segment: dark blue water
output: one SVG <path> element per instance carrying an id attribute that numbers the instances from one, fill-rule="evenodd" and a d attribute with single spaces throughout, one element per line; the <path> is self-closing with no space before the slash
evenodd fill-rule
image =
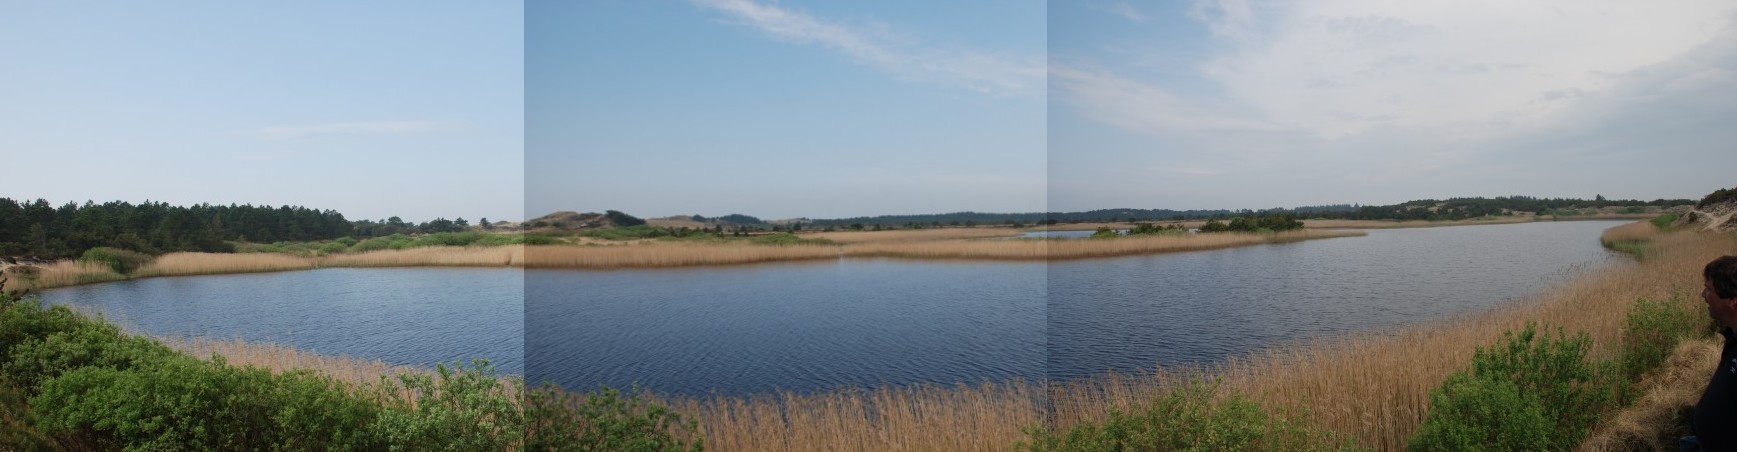
<path id="1" fill-rule="evenodd" d="M 1350 332 L 1396 328 L 1445 316 L 1485 310 L 1547 288 L 1576 271 L 1596 267 L 1615 255 L 1601 247 L 1597 238 L 1603 230 L 1625 222 L 1577 221 L 1368 231 L 1367 237 L 1328 239 L 1200 252 L 1060 262 L 1048 266 L 1049 376 L 1053 379 L 1075 378 L 1111 370 L 1130 371 L 1165 365 L 1209 362 L 1275 345 Z"/>
<path id="2" fill-rule="evenodd" d="M 112 320 L 150 334 L 270 342 L 325 354 L 374 358 L 396 365 L 426 366 L 476 358 L 487 358 L 505 373 L 523 373 L 523 270 L 494 268 L 405 268 L 401 269 L 325 269 L 276 273 L 155 278 L 54 289 L 42 293 L 43 301 L 93 307 Z"/>
<path id="3" fill-rule="evenodd" d="M 268 341 L 324 353 L 378 358 L 393 364 L 423 365 L 482 356 L 534 382 L 547 379 L 571 388 L 638 385 L 663 393 L 702 395 L 867 386 L 1074 377 L 1166 365 L 1207 362 L 1269 346 L 1349 332 L 1390 330 L 1450 315 L 1480 311 L 1548 288 L 1578 270 L 1596 267 L 1614 255 L 1598 246 L 1598 233 L 1621 222 L 1555 222 L 1543 223 L 1370 231 L 1368 236 L 1173 254 L 1055 262 L 962 262 L 872 259 L 680 269 L 600 271 L 483 269 L 332 269 L 279 273 L 144 279 L 46 291 L 46 300 L 97 307 L 116 320 L 151 333 Z"/>
<path id="4" fill-rule="evenodd" d="M 975 263 L 872 259 L 811 263 L 629 271 L 530 270 L 526 274 L 526 344 L 528 381 L 550 380 L 570 388 L 639 385 L 661 393 L 735 394 L 784 390 L 807 391 L 844 386 L 902 385 L 920 382 L 945 383 L 1022 378 L 1032 381 L 1042 378 L 1045 362 L 1044 263 Z"/>

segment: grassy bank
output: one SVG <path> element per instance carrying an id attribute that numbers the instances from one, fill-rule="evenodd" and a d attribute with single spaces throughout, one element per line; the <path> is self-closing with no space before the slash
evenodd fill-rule
<path id="1" fill-rule="evenodd" d="M 1257 414 L 1304 444 L 1331 448 L 1343 441 L 1354 447 L 1382 450 L 1406 449 L 1429 413 L 1432 392 L 1452 374 L 1469 366 L 1477 349 L 1497 343 L 1506 331 L 1520 331 L 1529 321 L 1587 335 L 1589 357 L 1608 360 L 1618 357 L 1630 311 L 1640 298 L 1695 304 L 1700 265 L 1721 254 L 1737 254 L 1737 240 L 1727 234 L 1672 233 L 1654 237 L 1646 261 L 1617 263 L 1576 276 L 1526 300 L 1491 311 L 1421 324 L 1401 330 L 1323 338 L 1276 347 L 1205 366 L 1155 369 L 1139 373 L 1111 374 L 1058 384 L 992 383 L 952 388 L 845 390 L 816 393 L 668 400 L 671 405 L 694 416 L 709 445 L 721 450 L 848 449 L 883 450 L 1014 450 L 1016 443 L 1040 444 L 1045 435 L 1064 435 L 1080 427 L 1113 425 L 1190 386 L 1185 382 L 1218 381 L 1208 401 L 1242 400 L 1245 405 L 1227 405 L 1229 412 Z M 1029 433 L 1036 426 L 1043 433 L 1036 437 Z M 1226 432 L 1240 431 L 1229 423 Z"/>
<path id="2" fill-rule="evenodd" d="M 403 372 L 366 383 L 350 383 L 306 368 L 275 370 L 231 363 L 219 354 L 203 360 L 151 339 L 127 334 L 114 325 L 59 307 L 45 307 L 33 299 L 20 300 L 0 293 L 0 418 L 0 450 L 626 450 L 697 450 L 703 440 L 668 409 L 608 389 L 577 396 L 551 387 L 526 388 L 515 378 L 499 378 L 486 363 L 440 367 L 431 372 Z"/>

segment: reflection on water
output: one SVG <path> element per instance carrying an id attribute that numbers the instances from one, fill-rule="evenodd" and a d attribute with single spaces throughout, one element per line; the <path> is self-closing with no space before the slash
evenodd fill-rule
<path id="1" fill-rule="evenodd" d="M 505 373 L 523 373 L 522 270 L 497 268 L 432 268 L 376 269 L 335 268 L 293 272 L 154 278 L 56 289 L 43 292 L 44 301 L 92 308 L 121 324 L 153 334 L 271 342 L 329 355 L 346 355 L 379 359 L 390 364 L 432 367 L 436 363 L 485 357 Z"/>

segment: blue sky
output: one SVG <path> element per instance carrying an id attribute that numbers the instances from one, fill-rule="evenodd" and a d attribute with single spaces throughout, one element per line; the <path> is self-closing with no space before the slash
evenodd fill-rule
<path id="1" fill-rule="evenodd" d="M 1549 197 L 1694 198 L 1733 184 L 1731 171 L 1737 164 L 1737 38 L 1737 5 L 1724 1 L 1687 1 L 1664 4 L 1611 1 L 1408 1 L 1342 0 L 1290 2 L 1214 0 L 1187 2 L 1052 2 L 1049 29 L 1049 207 L 1053 210 L 1078 210 L 1116 206 L 1184 209 L 1288 207 L 1336 203 L 1386 204 L 1425 198 L 1522 195 Z"/>
<path id="2" fill-rule="evenodd" d="M 1258 208 L 1472 196 L 1692 198 L 1729 185 L 1737 164 L 1737 6 L 1723 0 L 1681 1 L 1662 6 L 1624 1 L 1108 1 L 814 2 L 790 0 L 537 1 L 527 2 L 110 3 L 100 7 L 50 2 L 0 1 L 0 196 L 22 199 L 290 204 L 339 210 L 352 218 L 522 218 L 559 210 L 620 210 L 641 216 L 749 214 L 771 219 L 974 211 L 1009 212 L 1127 207 L 1185 209 Z"/>
<path id="3" fill-rule="evenodd" d="M 769 219 L 963 211 L 1040 211 L 1045 203 L 1045 8 L 1042 2 L 775 2 L 740 0 L 531 2 L 527 7 L 526 194 L 528 212 L 621 210 L 641 216 L 750 214 Z"/>
<path id="4" fill-rule="evenodd" d="M 378 219 L 394 215 L 416 222 L 441 217 L 512 219 L 523 216 L 523 8 L 516 2 L 111 2 L 102 3 L 0 1 L 0 197 L 70 201 L 108 201 L 288 205 L 338 210 L 351 219 Z"/>

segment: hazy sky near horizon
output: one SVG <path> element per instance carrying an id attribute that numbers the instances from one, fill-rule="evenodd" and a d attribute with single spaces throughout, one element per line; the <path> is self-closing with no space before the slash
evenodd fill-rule
<path id="1" fill-rule="evenodd" d="M 338 210 L 353 219 L 520 218 L 561 210 L 622 210 L 639 216 L 748 214 L 770 219 L 954 212 L 1074 211 L 1104 208 L 1241 209 L 1473 196 L 1692 198 L 1732 185 L 1737 154 L 1737 5 L 1725 0 L 1689 0 L 1660 4 L 1613 1 L 1082 1 L 836 2 L 753 0 L 131 4 L 88 5 L 0 0 L 0 197 L 49 200 L 292 205 Z"/>
<path id="2" fill-rule="evenodd" d="M 523 11 L 519 2 L 104 2 L 100 3 L 0 1 L 0 197 L 49 200 L 54 203 L 96 201 L 285 205 L 337 210 L 353 220 L 400 216 L 408 221 L 462 218 L 518 219 L 523 217 Z"/>
<path id="3" fill-rule="evenodd" d="M 1522 195 L 1545 197 L 1696 198 L 1737 182 L 1737 56 L 1737 5 L 1727 1 L 1632 2 L 1622 1 L 1274 1 L 1214 0 L 1189 2 L 1051 2 L 1049 13 L 1049 208 L 1064 211 L 1112 207 L 1192 209 L 1289 207 L 1339 203 L 1386 204 L 1429 198 Z"/>

